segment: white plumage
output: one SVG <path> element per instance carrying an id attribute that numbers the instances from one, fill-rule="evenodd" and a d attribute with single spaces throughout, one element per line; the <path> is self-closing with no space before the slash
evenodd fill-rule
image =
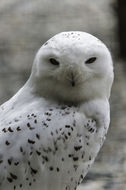
<path id="1" fill-rule="evenodd" d="M 106 46 L 99 40 L 93 36 L 87 33 L 73 31 L 75 32 L 64 32 L 55 36 L 48 41 L 41 47 L 36 56 L 33 66 L 30 78 L 19 92 L 0 107 L 0 190 L 17 190 L 21 189 L 26 190 L 75 190 L 88 171 L 103 143 L 108 129 L 110 120 L 109 105 L 108 101 L 113 80 L 113 68 L 111 56 Z"/>

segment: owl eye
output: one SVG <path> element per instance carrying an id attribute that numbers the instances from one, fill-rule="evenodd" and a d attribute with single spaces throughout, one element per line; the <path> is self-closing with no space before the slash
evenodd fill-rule
<path id="1" fill-rule="evenodd" d="M 92 57 L 85 61 L 86 64 L 90 64 L 96 61 L 97 58 L 96 57 Z"/>
<path id="2" fill-rule="evenodd" d="M 52 65 L 59 65 L 60 64 L 56 59 L 52 58 L 50 58 L 49 61 Z"/>

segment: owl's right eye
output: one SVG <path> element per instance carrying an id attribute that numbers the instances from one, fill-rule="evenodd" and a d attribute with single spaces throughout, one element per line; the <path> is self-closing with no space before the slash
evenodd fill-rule
<path id="1" fill-rule="evenodd" d="M 50 58 L 49 61 L 52 65 L 57 65 L 58 66 L 60 64 L 56 59 L 52 58 Z"/>
<path id="2" fill-rule="evenodd" d="M 92 57 L 85 61 L 86 64 L 90 64 L 96 61 L 97 58 L 96 57 Z"/>

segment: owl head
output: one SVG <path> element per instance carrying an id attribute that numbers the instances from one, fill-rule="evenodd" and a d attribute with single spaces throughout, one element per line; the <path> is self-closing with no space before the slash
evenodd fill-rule
<path id="1" fill-rule="evenodd" d="M 33 66 L 31 75 L 28 82 L 30 82 L 34 93 L 35 93 L 42 97 L 50 99 L 55 101 L 79 103 L 95 98 L 109 98 L 112 84 L 113 80 L 113 65 L 111 55 L 108 49 L 100 40 L 93 36 L 87 33 L 83 32 L 75 31 L 69 32 L 63 32 L 56 35 L 46 42 L 38 51 L 35 58 Z"/>

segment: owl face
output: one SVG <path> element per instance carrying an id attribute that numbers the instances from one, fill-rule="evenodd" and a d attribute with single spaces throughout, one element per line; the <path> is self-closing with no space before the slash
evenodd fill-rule
<path id="1" fill-rule="evenodd" d="M 34 63 L 32 75 L 35 75 L 35 80 L 37 83 L 37 91 L 44 96 L 50 98 L 59 99 L 59 101 L 66 101 L 79 102 L 87 100 L 96 96 L 97 98 L 100 97 L 102 98 L 103 96 L 108 98 L 110 94 L 110 91 L 113 79 L 113 69 L 111 56 L 106 46 L 99 40 L 93 36 L 89 34 L 82 32 L 65 32 L 57 35 L 52 38 L 43 45 L 38 52 Z"/>

